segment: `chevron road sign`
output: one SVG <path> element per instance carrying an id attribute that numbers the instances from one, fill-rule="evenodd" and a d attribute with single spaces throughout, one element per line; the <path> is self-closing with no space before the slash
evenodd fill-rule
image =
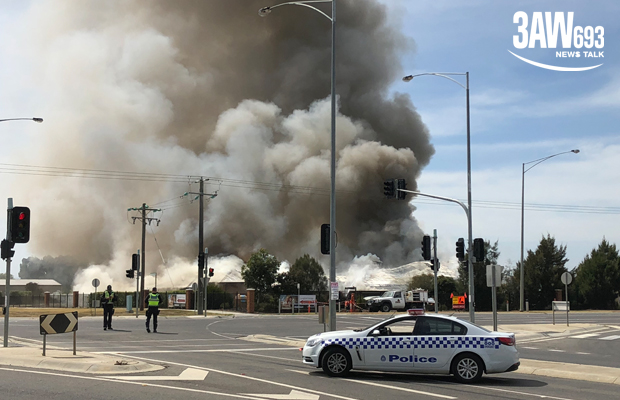
<path id="1" fill-rule="evenodd" d="M 60 314 L 40 315 L 40 335 L 63 333 L 66 333 L 76 331 L 78 328 L 78 312 Z"/>
<path id="2" fill-rule="evenodd" d="M 40 334 L 43 335 L 43 351 L 42 355 L 46 356 L 46 339 L 48 334 L 52 334 L 73 332 L 73 355 L 76 355 L 76 332 L 78 328 L 78 311 L 74 312 L 61 314 L 40 315 Z"/>

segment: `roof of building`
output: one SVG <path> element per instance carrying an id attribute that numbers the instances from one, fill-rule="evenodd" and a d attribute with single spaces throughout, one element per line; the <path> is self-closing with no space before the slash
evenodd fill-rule
<path id="1" fill-rule="evenodd" d="M 61 286 L 60 283 L 52 279 L 10 279 L 10 286 L 19 286 L 23 285 L 24 286 L 30 283 L 35 283 L 40 286 L 54 286 L 56 285 Z M 0 280 L 0 284 L 5 284 L 5 279 Z"/>

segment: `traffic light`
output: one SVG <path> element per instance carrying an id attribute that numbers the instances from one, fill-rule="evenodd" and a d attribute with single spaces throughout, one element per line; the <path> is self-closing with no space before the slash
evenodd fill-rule
<path id="1" fill-rule="evenodd" d="M 459 238 L 456 243 L 456 256 L 458 260 L 462 262 L 465 258 L 464 240 L 463 238 Z"/>
<path id="2" fill-rule="evenodd" d="M 212 277 L 214 274 L 214 268 L 209 268 L 209 275 L 207 276 Z"/>
<path id="3" fill-rule="evenodd" d="M 133 279 L 134 277 L 134 270 L 132 269 L 128 269 L 130 270 L 126 270 L 126 277 L 129 278 Z"/>
<path id="4" fill-rule="evenodd" d="M 396 198 L 395 185 L 394 179 L 392 179 L 384 181 L 384 194 L 386 198 L 391 199 Z"/>
<path id="5" fill-rule="evenodd" d="M 397 189 L 406 190 L 406 180 L 404 179 L 397 179 Z M 403 200 L 405 199 L 407 194 L 406 192 L 398 191 L 397 192 L 397 199 L 399 200 Z"/>
<path id="6" fill-rule="evenodd" d="M 13 249 L 15 243 L 3 239 L 0 244 L 0 252 L 1 258 L 6 260 L 7 259 L 12 258 L 15 252 Z"/>
<path id="7" fill-rule="evenodd" d="M 476 262 L 482 262 L 484 259 L 484 246 L 485 248 L 484 240 L 481 238 L 478 238 L 474 239 L 474 257 Z"/>
<path id="8" fill-rule="evenodd" d="M 423 238 L 422 245 L 422 253 L 423 259 L 427 261 L 431 259 L 431 240 L 429 235 L 425 235 Z"/>
<path id="9" fill-rule="evenodd" d="M 139 254 L 132 254 L 132 270 L 135 271 L 139 270 L 140 257 Z"/>
<path id="10" fill-rule="evenodd" d="M 198 256 L 198 265 L 199 271 L 202 271 L 204 267 L 204 253 L 200 253 Z"/>
<path id="11" fill-rule="evenodd" d="M 431 259 L 430 262 L 430 269 L 434 271 L 436 270 L 438 271 L 440 267 L 440 261 L 437 259 Z"/>
<path id="12" fill-rule="evenodd" d="M 322 224 L 321 227 L 321 253 L 326 255 L 331 253 L 330 252 L 330 224 Z"/>
<path id="13" fill-rule="evenodd" d="M 10 237 L 13 243 L 26 243 L 29 241 L 30 221 L 30 209 L 27 207 L 15 207 L 11 209 L 11 214 Z"/>

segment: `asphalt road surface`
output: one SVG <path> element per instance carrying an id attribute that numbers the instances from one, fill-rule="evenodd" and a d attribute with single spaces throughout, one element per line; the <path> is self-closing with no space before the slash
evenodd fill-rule
<path id="1" fill-rule="evenodd" d="M 119 361 L 136 359 L 165 366 L 161 371 L 127 375 L 72 373 L 40 369 L 0 367 L 1 398 L 20 400 L 37 398 L 56 399 L 169 399 L 240 398 L 286 400 L 348 399 L 353 400 L 386 399 L 405 396 L 409 399 L 536 399 L 543 398 L 575 400 L 586 398 L 590 400 L 617 398 L 617 385 L 512 373 L 485 376 L 478 385 L 460 385 L 449 376 L 428 376 L 409 374 L 352 371 L 348 378 L 329 378 L 322 371 L 302 364 L 299 349 L 289 344 L 323 330 L 315 314 L 291 316 L 241 316 L 216 318 L 194 317 L 176 317 L 160 318 L 159 334 L 145 332 L 143 316 L 115 318 L 113 331 L 103 331 L 100 317 L 86 317 L 79 320 L 77 343 L 79 351 L 112 353 Z M 560 359 L 572 363 L 612 364 L 619 355 L 620 341 L 594 339 L 610 332 L 581 338 L 568 338 L 518 344 L 521 357 L 548 360 Z M 10 332 L 11 339 L 41 344 L 38 319 L 11 319 Z M 363 327 L 385 318 L 385 314 L 364 314 L 338 315 L 338 330 Z M 583 316 L 587 322 L 620 325 L 620 314 L 603 313 Z M 47 345 L 69 349 L 73 346 L 71 333 L 47 336 Z M 511 324 L 528 323 L 534 314 L 510 314 Z M 247 341 L 251 335 L 271 335 L 272 341 Z M 477 315 L 477 323 L 485 324 L 483 315 Z M 555 347 L 565 352 L 548 351 Z M 590 354 L 572 354 L 573 350 Z"/>

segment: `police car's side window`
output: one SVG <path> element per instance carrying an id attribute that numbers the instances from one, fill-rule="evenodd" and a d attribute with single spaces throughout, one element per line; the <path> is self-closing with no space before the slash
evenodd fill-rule
<path id="1" fill-rule="evenodd" d="M 459 323 L 453 322 L 452 333 L 452 334 L 457 335 L 466 335 L 467 333 L 467 328 Z"/>
<path id="2" fill-rule="evenodd" d="M 417 331 L 416 334 L 425 335 L 466 335 L 467 331 L 466 327 L 458 323 L 448 320 L 432 318 L 424 318 L 424 321 L 422 323 L 422 328 Z"/>
<path id="3" fill-rule="evenodd" d="M 416 322 L 416 318 L 407 318 L 409 319 L 399 320 L 392 323 L 388 323 L 379 328 L 379 336 L 411 336 L 413 332 Z"/>

